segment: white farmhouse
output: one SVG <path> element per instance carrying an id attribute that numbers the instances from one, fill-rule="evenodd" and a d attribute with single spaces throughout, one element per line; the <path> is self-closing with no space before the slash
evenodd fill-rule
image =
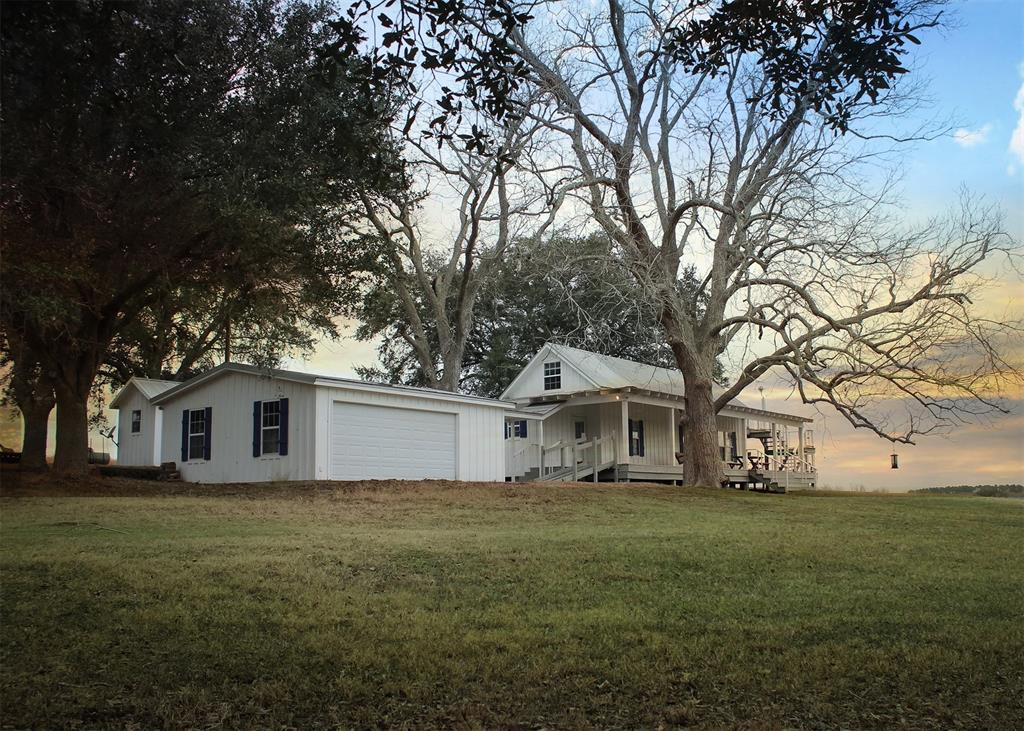
<path id="1" fill-rule="evenodd" d="M 506 416 L 506 461 L 511 479 L 679 481 L 683 475 L 678 459 L 684 449 L 680 424 L 685 408 L 682 373 L 675 369 L 656 367 L 548 342 L 503 392 L 501 399 L 516 402 L 517 410 Z M 785 487 L 814 487 L 817 481 L 811 432 L 805 428 L 809 418 L 753 408 L 733 399 L 717 417 L 719 454 L 729 483 L 736 485 L 758 484 Z"/>
<path id="2" fill-rule="evenodd" d="M 115 396 L 111 407 L 118 409 L 118 464 L 136 466 L 174 462 L 186 481 L 213 483 L 294 480 L 445 479 L 476 481 L 532 480 L 677 481 L 682 478 L 680 420 L 686 408 L 681 374 L 677 370 L 661 368 L 550 343 L 544 346 L 497 400 L 422 388 L 381 384 L 231 363 L 226 363 L 183 383 L 134 378 Z M 757 409 L 732 400 L 718 415 L 719 449 L 729 483 L 811 487 L 817 482 L 812 439 L 804 417 Z"/>

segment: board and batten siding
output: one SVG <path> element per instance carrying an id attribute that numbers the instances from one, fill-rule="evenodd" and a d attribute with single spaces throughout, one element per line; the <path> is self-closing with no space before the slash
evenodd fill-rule
<path id="1" fill-rule="evenodd" d="M 315 385 L 251 374 L 230 372 L 202 384 L 161 404 L 164 410 L 162 447 L 163 461 L 178 463 L 183 480 L 202 483 L 251 482 L 314 479 Z M 253 405 L 255 401 L 269 401 L 282 398 L 289 398 L 288 454 L 253 457 Z M 181 423 L 183 409 L 201 409 L 212 407 L 211 459 L 181 462 Z"/>
<path id="2" fill-rule="evenodd" d="M 594 384 L 579 373 L 570 363 L 554 353 L 549 352 L 535 357 L 526 367 L 522 373 L 503 396 L 507 400 L 513 401 L 543 395 L 567 394 L 596 388 Z M 559 389 L 544 390 L 544 362 L 560 361 L 561 365 L 561 383 Z"/>
<path id="3" fill-rule="evenodd" d="M 495 403 L 461 401 L 447 398 L 443 395 L 426 392 L 412 394 L 341 385 L 321 384 L 316 386 L 316 422 L 318 426 L 316 437 L 316 479 L 330 479 L 331 436 L 331 424 L 335 403 L 345 403 L 396 408 L 395 419 L 401 418 L 402 410 L 422 410 L 455 415 L 456 449 L 456 479 L 467 481 L 503 481 L 505 477 L 504 422 L 505 409 Z"/>
<path id="4" fill-rule="evenodd" d="M 121 395 L 118 408 L 118 419 L 116 435 L 117 445 L 117 464 L 131 466 L 151 466 L 157 464 L 158 450 L 155 442 L 158 416 L 157 408 L 132 384 L 128 391 Z M 138 433 L 131 433 L 132 411 L 141 410 L 141 427 Z"/>
<path id="5" fill-rule="evenodd" d="M 670 417 L 670 409 L 664 406 L 628 401 L 628 418 L 637 421 L 644 421 L 644 456 L 633 455 L 628 458 L 630 464 L 665 465 L 675 465 L 675 438 L 677 421 L 674 414 Z"/>

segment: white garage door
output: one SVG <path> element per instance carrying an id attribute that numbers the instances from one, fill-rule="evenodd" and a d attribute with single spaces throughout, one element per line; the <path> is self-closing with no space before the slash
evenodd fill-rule
<path id="1" fill-rule="evenodd" d="M 339 480 L 370 479 L 456 479 L 456 419 L 454 414 L 379 406 L 334 402 L 332 409 L 330 477 Z"/>

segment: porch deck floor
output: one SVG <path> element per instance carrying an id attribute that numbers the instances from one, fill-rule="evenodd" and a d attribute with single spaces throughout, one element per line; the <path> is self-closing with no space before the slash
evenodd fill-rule
<path id="1" fill-rule="evenodd" d="M 620 464 L 618 468 L 618 477 L 620 481 L 675 481 L 683 479 L 682 466 L 673 465 Z M 765 479 L 777 483 L 781 486 L 795 489 L 814 487 L 817 482 L 817 473 L 779 470 L 761 471 Z M 741 484 L 749 484 L 753 482 L 748 470 L 727 467 L 724 472 L 730 483 Z M 602 480 L 611 480 L 614 476 L 613 470 L 604 470 L 600 476 Z"/>

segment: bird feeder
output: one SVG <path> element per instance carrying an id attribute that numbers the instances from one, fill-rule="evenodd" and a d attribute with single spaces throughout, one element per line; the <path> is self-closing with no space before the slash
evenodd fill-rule
<path id="1" fill-rule="evenodd" d="M 890 455 L 891 461 L 891 469 L 899 469 L 898 458 L 898 454 L 893 453 Z"/>

